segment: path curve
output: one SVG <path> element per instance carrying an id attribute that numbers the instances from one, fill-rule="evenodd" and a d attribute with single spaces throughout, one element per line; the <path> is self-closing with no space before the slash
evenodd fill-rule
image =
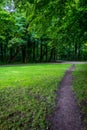
<path id="1" fill-rule="evenodd" d="M 50 130 L 82 130 L 80 115 L 80 111 L 78 106 L 76 102 L 74 94 L 72 90 L 72 71 L 74 70 L 75 66 L 74 64 L 66 73 L 60 85 L 60 89 L 58 93 L 58 98 L 56 103 L 56 107 L 54 113 L 53 112 L 51 119 L 50 117 L 51 122 L 51 126 Z"/>
<path id="2" fill-rule="evenodd" d="M 63 62 L 64 65 L 64 63 L 69 64 L 75 64 L 73 65 L 78 64 L 87 64 L 86 60 L 85 62 L 77 61 L 70 61 L 72 62 L 68 61 L 64 61 L 66 62 Z"/>

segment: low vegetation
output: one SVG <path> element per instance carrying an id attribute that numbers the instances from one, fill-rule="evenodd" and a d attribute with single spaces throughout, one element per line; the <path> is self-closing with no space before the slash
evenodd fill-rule
<path id="1" fill-rule="evenodd" d="M 87 130 L 87 65 L 85 64 L 83 65 L 76 65 L 76 69 L 74 73 L 75 80 L 74 83 L 74 90 L 75 90 L 78 101 L 79 104 L 81 109 L 82 119 L 84 123 L 84 127 L 86 127 L 83 129 Z"/>
<path id="2" fill-rule="evenodd" d="M 51 64 L 36 64 L 36 65 L 16 66 L 0 67 L 0 130 L 47 130 L 49 125 L 48 121 L 47 120 L 48 116 L 52 111 L 55 105 L 55 101 L 54 101 L 56 96 L 55 91 L 57 90 L 58 86 L 58 84 L 63 76 L 65 71 L 71 66 L 66 64 L 65 65 Z"/>

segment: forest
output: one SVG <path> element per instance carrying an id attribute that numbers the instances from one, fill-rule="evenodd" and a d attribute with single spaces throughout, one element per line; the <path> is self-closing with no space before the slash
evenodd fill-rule
<path id="1" fill-rule="evenodd" d="M 83 61 L 87 60 L 87 1 L 85 0 L 33 0 L 0 0 L 0 64 L 17 63 L 25 63 L 46 62 L 56 62 L 61 60 L 76 61 Z"/>

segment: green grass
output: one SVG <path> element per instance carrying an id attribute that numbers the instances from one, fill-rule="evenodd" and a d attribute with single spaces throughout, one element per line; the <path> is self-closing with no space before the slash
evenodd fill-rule
<path id="1" fill-rule="evenodd" d="M 50 64 L 37 64 L 37 65 L 17 66 L 12 66 L 4 67 L 6 66 L 0 67 L 0 130 L 47 130 L 49 125 L 47 118 L 52 111 L 55 105 L 55 103 L 56 91 L 58 87 L 58 84 L 63 76 L 65 72 L 70 66 L 71 65 L 64 64 L 66 65 Z"/>
<path id="2" fill-rule="evenodd" d="M 85 129 L 84 127 L 84 130 L 87 130 L 87 64 L 83 64 L 85 65 L 76 65 L 76 70 L 74 72 L 74 78 L 75 76 L 74 81 L 74 88 L 78 101 L 79 104 L 81 109 L 82 118 L 84 125 Z"/>

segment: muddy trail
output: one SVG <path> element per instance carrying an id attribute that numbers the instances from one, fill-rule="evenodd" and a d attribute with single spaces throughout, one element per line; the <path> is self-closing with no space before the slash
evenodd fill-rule
<path id="1" fill-rule="evenodd" d="M 82 130 L 80 115 L 80 111 L 75 99 L 75 96 L 72 89 L 72 71 L 74 70 L 75 66 L 74 64 L 66 73 L 64 77 L 61 82 L 60 86 L 60 90 L 58 92 L 58 97 L 56 103 L 56 107 L 54 112 L 51 116 L 50 120 L 51 124 L 51 126 L 50 130 Z"/>

